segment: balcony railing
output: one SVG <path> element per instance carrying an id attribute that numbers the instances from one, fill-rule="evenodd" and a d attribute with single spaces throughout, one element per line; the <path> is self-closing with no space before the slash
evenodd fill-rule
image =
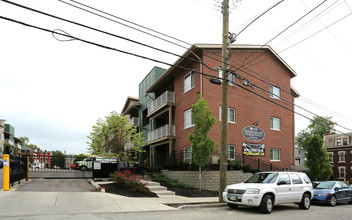
<path id="1" fill-rule="evenodd" d="M 166 103 L 175 103 L 175 93 L 171 91 L 166 91 L 160 96 L 154 100 L 153 101 L 148 107 L 148 114 L 152 113 L 154 110 L 158 109 L 158 108 Z"/>
<path id="2" fill-rule="evenodd" d="M 148 142 L 154 141 L 160 139 L 164 137 L 171 136 L 175 136 L 175 125 L 172 125 L 172 134 L 169 133 L 169 124 L 167 124 L 154 130 L 149 132 L 148 135 Z"/>
<path id="3" fill-rule="evenodd" d="M 138 127 L 139 123 L 139 118 L 137 117 L 133 117 L 131 118 L 130 119 L 130 123 L 133 125 L 137 125 Z"/>

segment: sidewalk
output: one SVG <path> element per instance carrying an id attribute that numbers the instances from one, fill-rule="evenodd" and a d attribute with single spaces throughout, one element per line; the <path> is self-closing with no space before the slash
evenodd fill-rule
<path id="1" fill-rule="evenodd" d="M 59 216 L 66 215 L 72 215 L 89 214 L 93 215 L 97 213 L 118 213 L 139 212 L 162 211 L 174 211 L 183 208 L 191 207 L 194 205 L 200 206 L 213 205 L 224 205 L 219 203 L 217 197 L 190 198 L 179 196 L 164 196 L 160 198 L 135 198 L 100 192 L 43 192 L 21 191 L 16 191 L 16 186 L 8 191 L 0 191 L 0 219 L 13 218 L 25 218 L 34 219 L 37 217 L 49 215 L 54 217 L 56 214 L 56 219 L 60 219 Z M 95 181 L 95 186 L 100 187 Z"/>

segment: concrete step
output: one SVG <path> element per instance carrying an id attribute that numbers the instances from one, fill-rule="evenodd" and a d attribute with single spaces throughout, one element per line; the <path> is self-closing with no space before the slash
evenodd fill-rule
<path id="1" fill-rule="evenodd" d="M 175 194 L 175 192 L 167 190 L 167 187 L 161 186 L 160 187 L 160 183 L 156 182 L 142 180 L 143 184 L 145 182 L 147 182 L 146 188 L 147 188 L 152 192 L 158 195 L 159 196 L 174 196 Z"/>
<path id="2" fill-rule="evenodd" d="M 153 192 L 159 196 L 174 196 L 175 194 L 175 192 L 166 190 L 161 190 L 157 191 L 151 191 Z"/>

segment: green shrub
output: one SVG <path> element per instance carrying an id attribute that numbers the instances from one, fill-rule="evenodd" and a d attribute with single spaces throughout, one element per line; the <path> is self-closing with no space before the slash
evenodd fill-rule
<path id="1" fill-rule="evenodd" d="M 131 172 L 128 170 L 122 172 L 118 172 L 110 174 L 111 179 L 119 186 L 125 188 L 126 188 L 132 191 L 139 191 L 144 192 L 148 190 L 146 187 L 147 183 L 148 182 L 142 183 L 140 179 L 141 178 L 137 178 L 136 175 L 131 175 Z"/>
<path id="2" fill-rule="evenodd" d="M 240 160 L 236 159 L 234 160 L 230 160 L 228 164 L 228 169 L 231 170 L 242 170 L 244 165 L 243 164 Z"/>

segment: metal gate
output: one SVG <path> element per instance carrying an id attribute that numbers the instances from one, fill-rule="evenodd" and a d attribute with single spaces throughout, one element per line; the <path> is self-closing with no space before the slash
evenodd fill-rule
<path id="1" fill-rule="evenodd" d="M 93 178 L 93 173 L 91 169 L 86 170 L 82 171 L 75 166 L 74 167 L 75 161 L 75 156 L 59 156 L 43 155 L 38 156 L 33 156 L 29 157 L 29 178 L 64 179 L 64 178 L 69 179 L 76 179 L 87 178 L 85 179 Z"/>

